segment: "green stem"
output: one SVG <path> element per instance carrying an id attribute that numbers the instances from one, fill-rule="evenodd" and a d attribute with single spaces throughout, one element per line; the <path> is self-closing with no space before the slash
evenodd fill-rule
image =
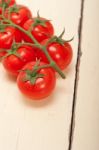
<path id="1" fill-rule="evenodd" d="M 54 59 L 52 59 L 47 51 L 45 45 L 44 47 L 43 45 L 42 50 L 45 54 L 49 61 L 51 66 L 58 72 L 63 79 L 65 79 L 66 78 L 64 74 L 58 66 L 55 61 L 52 60 Z"/>
<path id="2" fill-rule="evenodd" d="M 18 46 L 18 47 L 26 45 L 33 47 L 37 47 L 38 45 L 30 43 L 26 43 L 24 42 L 22 43 L 16 43 L 14 44 Z"/>
<path id="3" fill-rule="evenodd" d="M 5 9 L 4 5 L 2 8 L 2 13 L 4 16 Z"/>
<path id="4" fill-rule="evenodd" d="M 45 54 L 48 59 L 50 63 L 50 66 L 54 68 L 60 75 L 63 79 L 65 79 L 65 75 L 64 74 L 58 66 L 53 60 L 49 54 L 45 46 L 42 46 L 34 37 L 31 33 L 31 32 L 25 30 L 21 27 L 20 26 L 15 24 L 11 21 L 7 19 L 3 16 L 4 21 L 8 23 L 9 25 L 14 27 L 18 29 L 24 33 L 29 37 L 30 37 L 34 44 L 35 42 L 36 46 L 36 47 L 40 48 Z"/>
<path id="5" fill-rule="evenodd" d="M 47 65 L 38 66 L 38 69 L 36 70 L 44 69 L 42 68 L 47 68 L 51 67 L 51 64 L 45 64 Z"/>

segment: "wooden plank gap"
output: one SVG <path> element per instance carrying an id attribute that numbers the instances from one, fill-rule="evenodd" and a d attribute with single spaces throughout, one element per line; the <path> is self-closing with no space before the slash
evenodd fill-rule
<path id="1" fill-rule="evenodd" d="M 75 125 L 75 117 L 76 113 L 75 115 L 76 106 L 77 92 L 78 87 L 79 77 L 80 64 L 82 53 L 81 49 L 82 39 L 83 22 L 83 16 L 84 8 L 85 0 L 81 0 L 81 7 L 80 16 L 78 28 L 78 50 L 77 57 L 77 61 L 75 69 L 76 70 L 75 75 L 74 90 L 73 97 L 72 110 L 71 121 L 70 126 L 69 139 L 69 143 L 68 150 L 72 150 L 73 137 L 74 133 Z"/>

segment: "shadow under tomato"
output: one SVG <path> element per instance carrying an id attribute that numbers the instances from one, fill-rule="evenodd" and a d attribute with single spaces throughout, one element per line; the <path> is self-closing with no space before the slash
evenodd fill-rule
<path id="1" fill-rule="evenodd" d="M 42 107 L 46 107 L 47 105 L 51 105 L 54 101 L 55 92 L 53 92 L 50 96 L 44 99 L 39 100 L 35 100 L 31 99 L 28 98 L 23 95 L 21 95 L 23 101 L 25 105 L 27 105 L 29 107 L 35 107 L 39 108 Z"/>
<path id="2" fill-rule="evenodd" d="M 6 72 L 5 73 L 5 78 L 10 81 L 12 82 L 16 82 L 17 79 L 18 78 Z"/>
<path id="3" fill-rule="evenodd" d="M 57 93 L 63 95 L 65 92 L 66 94 L 66 89 L 63 89 L 65 88 L 61 85 L 59 86 L 56 87 L 56 88 L 49 97 L 45 98 L 46 99 L 36 100 L 30 99 L 25 96 L 21 94 L 20 95 L 22 98 L 22 100 L 24 104 L 25 105 L 32 108 L 34 107 L 37 108 L 46 107 L 54 104 L 54 102 L 55 104 L 57 100 L 61 100 L 61 98 L 59 99 L 57 99 L 58 95 L 57 97 Z"/>

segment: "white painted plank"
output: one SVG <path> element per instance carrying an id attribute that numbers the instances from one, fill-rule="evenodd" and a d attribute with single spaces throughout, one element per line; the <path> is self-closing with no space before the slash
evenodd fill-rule
<path id="1" fill-rule="evenodd" d="M 70 39 L 71 37 L 75 35 L 75 39 L 72 43 L 74 51 L 74 56 L 72 64 L 69 68 L 67 72 L 67 78 L 65 81 L 59 78 L 57 82 L 57 87 L 53 94 L 48 99 L 43 102 L 35 103 L 36 102 L 31 102 L 20 94 L 15 83 L 12 79 L 9 79 L 1 64 L 0 67 L 0 90 L 2 91 L 0 97 L 0 150 L 26 150 L 30 149 L 39 150 L 67 150 L 69 142 L 68 139 L 69 132 L 69 128 L 71 117 L 72 104 L 74 88 L 75 70 L 75 66 L 77 57 L 78 43 L 78 27 L 80 12 L 80 5 L 81 1 L 79 0 L 71 1 L 73 0 L 52 0 L 48 1 L 44 0 L 37 0 L 33 1 L 23 0 L 19 0 L 17 1 L 23 4 L 27 4 L 31 9 L 34 15 L 36 15 L 36 12 L 39 8 L 41 15 L 53 20 L 57 35 L 62 31 L 65 26 L 66 28 L 66 33 L 65 35 L 66 39 Z"/>
<path id="2" fill-rule="evenodd" d="M 98 22 L 99 14 L 99 1 L 97 0 L 85 0 L 84 19 L 83 25 L 82 44 L 82 52 L 83 54 L 81 60 L 80 73 L 79 78 L 77 99 L 76 112 L 76 118 L 75 122 L 76 122 L 73 146 L 72 150 L 98 150 L 99 148 L 99 20 Z"/>

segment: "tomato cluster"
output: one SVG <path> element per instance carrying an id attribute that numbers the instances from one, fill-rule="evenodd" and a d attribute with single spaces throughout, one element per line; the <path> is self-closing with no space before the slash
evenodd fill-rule
<path id="1" fill-rule="evenodd" d="M 37 17 L 33 17 L 31 11 L 25 6 L 16 4 L 15 0 L 4 0 L 0 0 L 0 16 L 1 14 L 0 21 L 1 19 L 0 26 L 0 57 L 2 61 L 2 63 L 7 72 L 12 75 L 16 77 L 17 77 L 17 83 L 20 90 L 23 94 L 30 98 L 35 100 L 39 100 L 46 97 L 50 95 L 54 89 L 56 84 L 56 72 L 53 66 L 50 65 L 50 61 L 49 56 L 61 71 L 62 70 L 66 69 L 69 65 L 71 63 L 73 54 L 71 45 L 66 41 L 62 39 L 62 35 L 58 37 L 54 35 L 54 28 L 51 22 L 47 19 L 40 17 L 38 12 Z M 42 51 L 42 47 L 46 48 L 46 52 Z M 8 19 L 12 26 L 7 23 Z M 37 42 L 38 42 L 40 46 L 36 46 Z M 47 51 L 48 55 L 45 55 Z"/>

